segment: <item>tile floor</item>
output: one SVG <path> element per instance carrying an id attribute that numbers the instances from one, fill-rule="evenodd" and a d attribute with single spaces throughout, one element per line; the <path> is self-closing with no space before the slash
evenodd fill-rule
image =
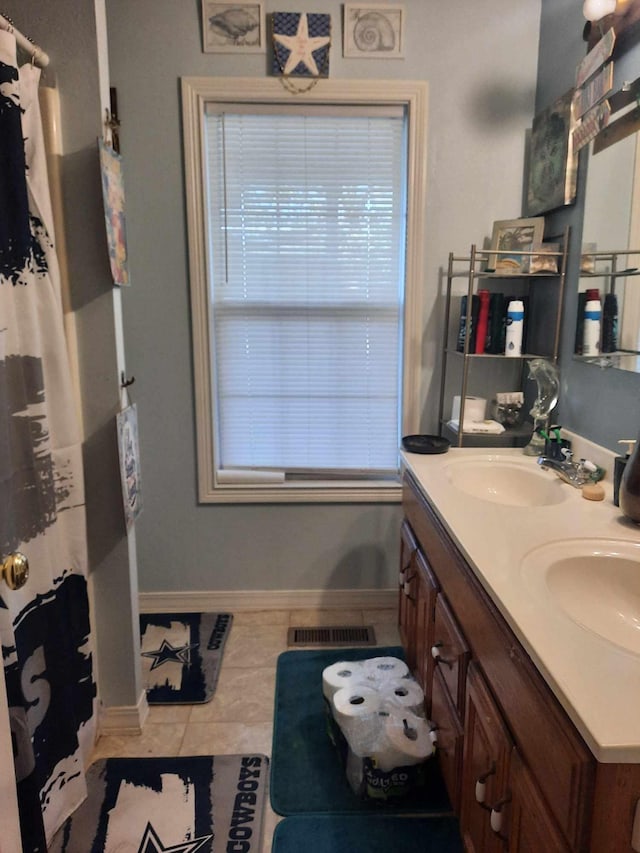
<path id="1" fill-rule="evenodd" d="M 92 760 L 109 757 L 133 757 L 251 753 L 255 752 L 271 755 L 271 746 L 275 677 L 277 656 L 287 649 L 287 631 L 290 626 L 341 625 L 374 625 L 377 645 L 399 645 L 396 610 L 379 610 L 305 610 L 240 612 L 234 615 L 232 628 L 226 644 L 218 684 L 213 699 L 208 703 L 189 706 L 155 706 L 150 708 L 149 716 L 141 734 L 128 736 L 109 735 L 99 738 Z M 267 805 L 264 813 L 262 853 L 270 853 L 273 831 L 279 819 Z"/>

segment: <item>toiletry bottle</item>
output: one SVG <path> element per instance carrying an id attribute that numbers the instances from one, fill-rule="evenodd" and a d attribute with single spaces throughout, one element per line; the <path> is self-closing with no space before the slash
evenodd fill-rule
<path id="1" fill-rule="evenodd" d="M 520 356 L 522 352 L 522 345 L 524 318 L 524 303 L 520 300 L 510 300 L 507 311 L 505 351 L 505 356 L 516 357 Z"/>
<path id="2" fill-rule="evenodd" d="M 478 316 L 477 330 L 475 342 L 475 354 L 483 354 L 485 351 L 485 345 L 487 333 L 489 310 L 489 302 L 490 296 L 489 291 L 485 289 L 478 290 L 479 303 L 480 301 Z"/>
<path id="3" fill-rule="evenodd" d="M 461 297 L 459 328 L 456 345 L 457 352 L 464 352 L 464 348 L 467 331 L 467 304 L 468 298 L 466 294 Z"/>
<path id="4" fill-rule="evenodd" d="M 611 353 L 617 351 L 618 325 L 618 314 L 617 297 L 615 293 L 609 293 L 605 295 L 603 311 L 602 326 L 602 353 Z"/>
<path id="5" fill-rule="evenodd" d="M 640 524 L 640 441 L 636 441 L 634 449 L 625 467 L 621 482 L 619 494 L 619 504 L 625 516 Z"/>
<path id="6" fill-rule="evenodd" d="M 624 471 L 629 460 L 634 446 L 636 444 L 635 440 L 619 440 L 617 444 L 627 445 L 627 449 L 625 455 L 615 457 L 614 464 L 613 502 L 615 506 L 619 506 L 619 495 L 621 482 Z"/>
<path id="7" fill-rule="evenodd" d="M 599 299 L 588 299 L 585 306 L 584 320 L 583 347 L 582 356 L 595 356 L 600 353 L 601 305 Z"/>

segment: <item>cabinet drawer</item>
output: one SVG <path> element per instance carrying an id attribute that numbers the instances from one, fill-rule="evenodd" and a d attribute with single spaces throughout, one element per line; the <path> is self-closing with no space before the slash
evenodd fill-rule
<path id="1" fill-rule="evenodd" d="M 437 741 L 437 756 L 452 807 L 457 814 L 459 810 L 463 743 L 463 731 L 458 718 L 456 710 L 452 704 L 440 672 L 436 671 L 433 675 L 431 699 L 432 706 L 430 718 L 436 733 Z"/>
<path id="2" fill-rule="evenodd" d="M 470 651 L 444 596 L 440 594 L 436 597 L 433 640 L 430 652 L 432 671 L 439 671 L 447 688 L 449 695 L 461 721 L 464 719 L 465 688 L 466 672 Z"/>

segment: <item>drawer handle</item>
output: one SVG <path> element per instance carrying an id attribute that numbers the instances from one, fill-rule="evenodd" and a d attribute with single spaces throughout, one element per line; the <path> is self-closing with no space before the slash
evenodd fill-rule
<path id="1" fill-rule="evenodd" d="M 432 657 L 437 664 L 443 663 L 451 669 L 453 668 L 453 663 L 441 657 L 439 649 L 444 645 L 440 642 L 436 642 L 431 648 L 431 653 Z"/>
<path id="2" fill-rule="evenodd" d="M 503 806 L 510 802 L 511 797 L 507 796 L 494 805 L 495 806 L 491 809 L 490 818 L 490 824 L 492 831 L 504 840 L 508 840 L 506 838 L 502 833 L 503 819 L 503 814 L 502 810 Z"/>
<path id="3" fill-rule="evenodd" d="M 411 581 L 413 580 L 413 576 L 404 582 L 402 587 L 404 595 L 412 601 L 416 599 L 411 595 Z"/>
<path id="4" fill-rule="evenodd" d="M 487 772 L 478 777 L 475 787 L 475 797 L 477 802 L 481 804 L 485 803 L 486 789 L 486 780 L 496 772 L 495 763 Z"/>

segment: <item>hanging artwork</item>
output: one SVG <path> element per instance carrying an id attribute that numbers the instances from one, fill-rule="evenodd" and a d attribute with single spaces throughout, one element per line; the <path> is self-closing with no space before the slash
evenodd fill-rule
<path id="1" fill-rule="evenodd" d="M 125 519 L 128 531 L 142 511 L 142 502 L 140 464 L 138 437 L 137 406 L 132 404 L 118 414 L 117 419 L 118 445 Z"/>
<path id="2" fill-rule="evenodd" d="M 577 169 L 577 160 L 573 144 L 573 103 L 574 91 L 571 90 L 534 118 L 531 139 L 530 160 L 527 193 L 527 215 L 534 216 L 573 203 L 576 197 Z"/>
<path id="3" fill-rule="evenodd" d="M 273 65 L 273 74 L 284 78 L 295 77 L 317 78 L 329 76 L 329 51 L 331 39 L 331 19 L 329 14 L 277 12 L 272 15 Z"/>
<path id="4" fill-rule="evenodd" d="M 203 52 L 232 53 L 265 53 L 265 28 L 263 2 L 219 2 L 219 0 L 202 0 L 202 18 Z"/>
<path id="5" fill-rule="evenodd" d="M 344 9 L 343 55 L 347 57 L 391 59 L 404 57 L 404 7 L 397 5 L 363 5 L 345 3 Z"/>
<path id="6" fill-rule="evenodd" d="M 116 285 L 130 285 L 128 270 L 124 201 L 124 189 L 121 156 L 101 139 L 98 142 L 99 146 L 104 210 L 110 264 L 113 281 Z"/>

